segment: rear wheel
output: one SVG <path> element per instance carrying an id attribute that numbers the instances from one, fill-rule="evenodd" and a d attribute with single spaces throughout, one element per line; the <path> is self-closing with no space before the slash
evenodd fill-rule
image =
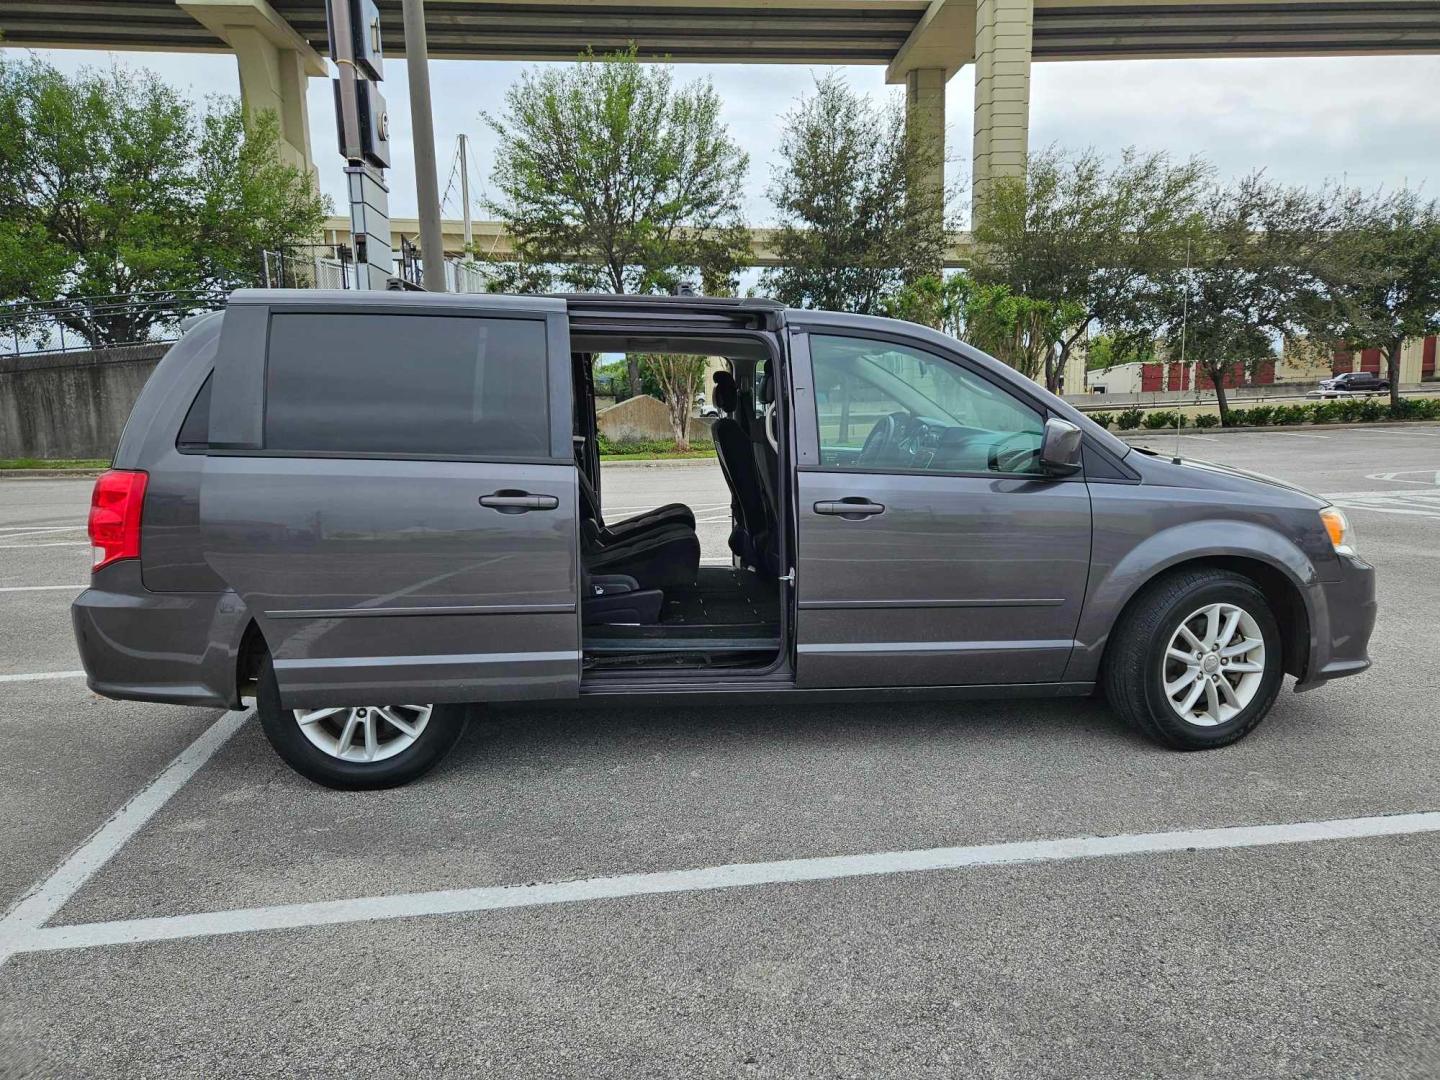
<path id="1" fill-rule="evenodd" d="M 457 742 L 474 707 L 465 705 L 365 705 L 288 710 L 281 706 L 272 663 L 268 655 L 262 662 L 257 692 L 257 711 L 265 734 L 280 757 L 301 775 L 328 787 L 349 790 L 382 789 L 406 784 L 432 769 Z"/>
<path id="2" fill-rule="evenodd" d="M 1107 653 L 1103 678 L 1108 700 L 1122 716 L 1156 741 L 1177 749 L 1208 749 L 1233 743 L 1257 726 L 1271 708 L 1284 678 L 1280 630 L 1264 594 L 1253 582 L 1239 575 L 1217 570 L 1194 570 L 1169 575 L 1147 587 L 1126 612 Z"/>

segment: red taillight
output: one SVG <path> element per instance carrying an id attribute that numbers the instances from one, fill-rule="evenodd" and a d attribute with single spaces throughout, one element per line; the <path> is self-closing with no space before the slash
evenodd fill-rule
<path id="1" fill-rule="evenodd" d="M 117 560 L 139 557 L 141 516 L 148 475 L 143 471 L 109 470 L 100 475 L 95 482 L 88 522 L 88 532 L 93 548 L 93 572 Z"/>

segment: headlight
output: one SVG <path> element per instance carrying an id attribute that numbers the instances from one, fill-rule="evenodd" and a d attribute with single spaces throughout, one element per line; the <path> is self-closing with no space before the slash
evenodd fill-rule
<path id="1" fill-rule="evenodd" d="M 1335 551 L 1339 554 L 1355 555 L 1354 535 L 1347 518 L 1342 511 L 1332 505 L 1323 509 L 1319 513 Z"/>

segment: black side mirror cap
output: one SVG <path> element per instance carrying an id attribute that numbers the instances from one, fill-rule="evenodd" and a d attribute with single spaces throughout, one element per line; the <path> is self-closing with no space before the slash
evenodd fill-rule
<path id="1" fill-rule="evenodd" d="M 1082 459 L 1081 448 L 1083 435 L 1079 427 L 1065 420 L 1053 417 L 1046 420 L 1039 461 L 1040 468 L 1049 476 L 1058 477 L 1073 475 L 1082 469 Z"/>

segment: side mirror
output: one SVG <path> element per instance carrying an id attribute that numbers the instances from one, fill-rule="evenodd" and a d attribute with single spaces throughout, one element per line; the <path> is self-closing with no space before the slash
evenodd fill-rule
<path id="1" fill-rule="evenodd" d="M 1045 423 L 1039 461 L 1041 469 L 1048 475 L 1056 477 L 1072 475 L 1082 469 L 1081 447 L 1082 433 L 1079 427 L 1062 419 L 1050 418 Z"/>

